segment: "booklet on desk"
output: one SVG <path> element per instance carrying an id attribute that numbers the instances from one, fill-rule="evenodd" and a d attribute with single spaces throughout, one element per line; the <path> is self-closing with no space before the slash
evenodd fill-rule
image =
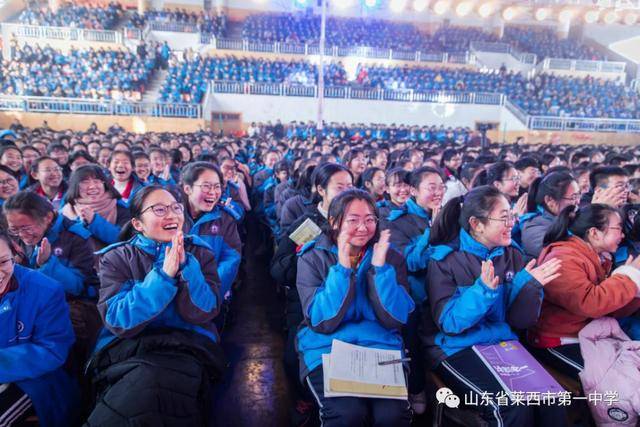
<path id="1" fill-rule="evenodd" d="M 343 397 L 347 396 L 354 397 L 385 398 L 406 400 L 408 395 L 402 362 L 381 366 L 378 362 L 401 359 L 403 354 L 398 350 L 383 350 L 354 345 L 334 339 L 332 343 L 332 349 L 330 354 L 323 354 L 322 358 L 324 378 L 324 397 Z"/>
<path id="2" fill-rule="evenodd" d="M 492 345 L 474 345 L 473 349 L 483 362 L 487 366 L 503 388 L 505 392 L 511 396 L 515 393 L 524 394 L 523 400 L 533 399 L 536 392 L 539 396 L 538 401 L 551 394 L 556 395 L 565 391 L 556 381 L 524 347 L 520 342 L 511 340 Z"/>

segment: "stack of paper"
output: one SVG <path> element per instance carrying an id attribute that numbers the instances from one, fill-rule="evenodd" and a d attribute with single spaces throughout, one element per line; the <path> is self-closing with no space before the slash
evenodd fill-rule
<path id="1" fill-rule="evenodd" d="M 345 397 L 343 396 L 399 399 L 406 400 L 408 395 L 402 362 L 380 366 L 379 362 L 402 359 L 402 353 L 397 350 L 383 350 L 354 345 L 333 339 L 331 353 L 322 355 L 324 375 L 324 397 Z"/>

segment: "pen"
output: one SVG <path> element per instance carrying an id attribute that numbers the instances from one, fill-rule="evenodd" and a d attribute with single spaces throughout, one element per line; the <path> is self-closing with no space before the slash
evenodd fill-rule
<path id="1" fill-rule="evenodd" d="M 378 363 L 379 366 L 388 365 L 392 364 L 403 363 L 411 361 L 411 359 L 410 357 L 406 357 L 408 358 L 395 359 L 384 361 Z"/>

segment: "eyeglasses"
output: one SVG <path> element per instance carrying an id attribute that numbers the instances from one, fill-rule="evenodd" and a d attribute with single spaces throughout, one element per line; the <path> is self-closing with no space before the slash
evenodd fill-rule
<path id="1" fill-rule="evenodd" d="M 48 174 L 56 173 L 60 173 L 62 172 L 62 168 L 58 167 L 56 168 L 50 168 L 39 170 L 42 172 Z"/>
<path id="2" fill-rule="evenodd" d="M 509 178 L 502 179 L 502 181 L 506 181 L 519 182 L 521 181 L 521 177 L 518 175 L 514 175 L 513 177 Z"/>
<path id="3" fill-rule="evenodd" d="M 14 227 L 9 226 L 7 231 L 10 235 L 15 237 L 24 234 L 30 234 L 34 232 L 35 226 L 31 225 L 26 225 L 28 226 Z"/>
<path id="4" fill-rule="evenodd" d="M 507 227 L 512 225 L 515 224 L 516 218 L 513 214 L 503 218 L 482 217 L 488 220 L 496 221 L 501 222 Z"/>
<path id="5" fill-rule="evenodd" d="M 433 193 L 438 192 L 442 192 L 446 191 L 446 187 L 445 185 L 441 185 L 431 184 L 426 187 L 429 192 Z"/>
<path id="6" fill-rule="evenodd" d="M 0 186 L 14 186 L 17 184 L 15 179 L 13 178 L 7 178 L 9 179 L 1 180 L 0 181 Z"/>
<path id="7" fill-rule="evenodd" d="M 363 225 L 367 228 L 372 228 L 376 226 L 378 219 L 374 216 L 368 216 L 362 220 L 354 218 L 350 218 L 345 220 L 345 224 L 351 229 L 358 229 Z"/>
<path id="8" fill-rule="evenodd" d="M 220 191 L 222 187 L 221 186 L 220 184 L 202 183 L 204 184 L 195 184 L 192 186 L 196 187 L 200 187 L 203 192 L 208 193 L 212 191 L 213 190 Z"/>
<path id="9" fill-rule="evenodd" d="M 178 215 L 182 215 L 184 211 L 184 207 L 181 203 L 177 203 L 177 202 L 170 205 L 166 205 L 158 204 L 150 206 L 141 211 L 140 216 L 146 212 L 150 210 L 158 217 L 162 218 L 167 216 L 170 211 Z"/>
<path id="10" fill-rule="evenodd" d="M 613 230 L 617 230 L 621 232 L 624 229 L 620 226 L 608 226 L 607 229 Z"/>
<path id="11" fill-rule="evenodd" d="M 574 194 L 569 197 L 562 197 L 562 200 L 566 200 L 574 202 L 576 202 L 580 200 L 581 196 L 580 194 Z"/>
<path id="12" fill-rule="evenodd" d="M 83 190 L 86 190 L 93 186 L 104 186 L 104 182 L 100 180 L 94 179 L 88 179 L 90 180 L 85 180 L 79 183 L 79 188 Z"/>

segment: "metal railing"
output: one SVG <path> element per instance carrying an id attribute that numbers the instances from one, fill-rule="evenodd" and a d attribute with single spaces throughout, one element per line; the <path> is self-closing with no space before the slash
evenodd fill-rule
<path id="1" fill-rule="evenodd" d="M 444 91 L 418 92 L 411 89 L 389 89 L 367 88 L 352 86 L 325 86 L 324 91 L 324 97 L 330 98 L 411 102 L 440 103 L 495 105 L 505 105 L 505 95 L 498 93 L 481 93 Z M 281 83 L 248 83 L 221 81 L 214 81 L 209 86 L 210 93 L 241 94 L 283 96 L 317 97 L 317 86 L 292 85 Z"/>
<path id="2" fill-rule="evenodd" d="M 326 46 L 325 55 L 336 58 L 351 57 L 359 57 L 371 59 L 383 59 L 419 62 L 432 62 L 445 63 L 472 64 L 475 58 L 470 52 L 452 53 L 411 51 L 361 46 L 344 47 L 340 46 Z M 201 40 L 202 44 L 209 44 L 218 50 L 234 50 L 265 53 L 276 53 L 302 55 L 319 55 L 319 46 L 315 43 L 302 44 L 278 42 L 259 42 L 242 39 L 217 38 L 211 35 L 201 34 Z"/>
<path id="3" fill-rule="evenodd" d="M 542 69 L 546 71 L 549 70 L 574 71 L 597 72 L 621 74 L 625 72 L 626 66 L 626 62 L 602 61 L 576 60 L 557 58 L 546 58 L 542 63 Z"/>
<path id="4" fill-rule="evenodd" d="M 565 117 L 533 116 L 529 117 L 528 128 L 532 130 L 576 131 L 632 133 L 640 133 L 640 120 L 622 119 L 579 118 Z"/>
<path id="5" fill-rule="evenodd" d="M 74 98 L 44 97 L 33 97 L 0 95 L 0 111 L 18 111 L 44 113 L 95 114 L 99 115 L 144 116 L 167 117 L 196 118 L 202 118 L 202 107 L 198 104 L 151 103 L 105 100 L 93 100 Z"/>
<path id="6" fill-rule="evenodd" d="M 537 54 L 521 52 L 514 48 L 509 43 L 495 42 L 470 42 L 470 49 L 472 52 L 476 51 L 506 54 L 510 54 L 512 56 L 518 61 L 524 64 L 533 65 L 537 64 Z"/>
<path id="7" fill-rule="evenodd" d="M 62 27 L 39 26 L 8 23 L 2 23 L 2 28 L 3 34 L 15 35 L 16 37 L 59 40 L 82 41 L 114 43 L 122 44 L 123 39 L 123 33 L 112 30 L 102 30 Z"/>
<path id="8" fill-rule="evenodd" d="M 518 106 L 510 101 L 511 100 L 506 99 L 504 104 L 506 108 L 524 124 L 527 125 L 529 122 L 530 117 L 529 117 L 528 113 L 527 113 Z"/>
<path id="9" fill-rule="evenodd" d="M 157 20 L 149 20 L 147 25 L 151 31 L 178 32 L 196 33 L 200 31 L 198 24 L 176 22 Z"/>

